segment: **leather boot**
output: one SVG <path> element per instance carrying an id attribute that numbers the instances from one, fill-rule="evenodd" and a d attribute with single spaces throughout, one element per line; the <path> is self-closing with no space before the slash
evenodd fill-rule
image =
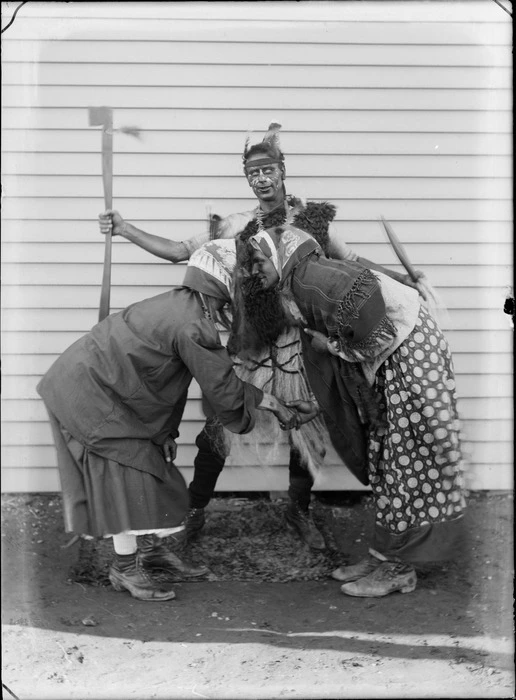
<path id="1" fill-rule="evenodd" d="M 196 508 L 190 507 L 190 508 L 185 518 L 184 522 L 186 537 L 187 541 L 195 538 L 205 525 L 205 513 L 204 508 Z"/>
<path id="2" fill-rule="evenodd" d="M 331 576 L 335 579 L 343 583 L 347 583 L 356 581 L 367 576 L 380 566 L 382 562 L 387 560 L 382 554 L 370 549 L 367 557 L 363 559 L 356 564 L 349 566 L 342 566 L 332 572 Z"/>
<path id="3" fill-rule="evenodd" d="M 366 576 L 354 582 L 348 582 L 341 586 L 341 592 L 347 595 L 357 597 L 382 597 L 394 592 L 408 593 L 413 591 L 416 587 L 417 581 L 417 576 L 413 567 L 409 564 L 403 562 L 393 561 L 384 561 L 370 573 Z"/>
<path id="4" fill-rule="evenodd" d="M 195 577 L 202 576 L 208 573 L 209 569 L 203 565 L 195 565 L 188 561 L 184 553 L 184 546 L 181 550 L 181 557 L 171 549 L 171 544 L 177 547 L 177 543 L 171 538 L 159 538 L 154 535 L 141 535 L 139 543 L 139 559 L 143 566 L 148 569 L 166 571 L 177 574 L 178 572 L 187 577 Z"/>
<path id="5" fill-rule="evenodd" d="M 173 545 L 175 552 L 179 546 L 179 548 L 184 548 L 188 542 L 194 540 L 205 525 L 205 513 L 204 508 L 196 508 L 190 507 L 183 522 L 184 529 L 171 535 L 167 538 Z"/>
<path id="6" fill-rule="evenodd" d="M 285 516 L 287 524 L 292 531 L 312 549 L 320 550 L 325 549 L 325 540 L 313 521 L 309 509 L 302 509 L 298 503 L 292 499 L 289 499 Z"/>
<path id="7" fill-rule="evenodd" d="M 147 601 L 163 601 L 170 600 L 175 598 L 175 592 L 168 586 L 153 581 L 146 571 L 144 571 L 136 555 L 115 555 L 115 561 L 110 565 L 109 575 L 109 579 L 113 587 L 117 591 L 121 591 L 126 590 L 136 599 Z"/>

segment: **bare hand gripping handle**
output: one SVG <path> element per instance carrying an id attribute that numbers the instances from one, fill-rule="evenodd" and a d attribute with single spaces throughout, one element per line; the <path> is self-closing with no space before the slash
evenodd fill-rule
<path id="1" fill-rule="evenodd" d="M 113 173 L 113 117 L 111 107 L 89 107 L 89 126 L 102 126 L 102 172 L 105 210 L 112 210 Z M 112 233 L 108 233 L 105 237 L 105 244 L 103 274 L 99 312 L 99 322 L 109 315 L 110 309 L 111 265 Z M 136 127 L 123 127 L 115 130 L 140 138 L 140 130 Z"/>
<path id="2" fill-rule="evenodd" d="M 113 150 L 112 146 L 113 138 L 113 132 L 112 109 L 105 107 L 89 108 L 89 126 L 102 126 L 102 172 L 105 210 L 112 209 L 113 156 Z M 105 237 L 104 261 L 102 283 L 99 310 L 99 322 L 108 316 L 110 311 L 111 262 L 112 234 L 108 233 Z"/>

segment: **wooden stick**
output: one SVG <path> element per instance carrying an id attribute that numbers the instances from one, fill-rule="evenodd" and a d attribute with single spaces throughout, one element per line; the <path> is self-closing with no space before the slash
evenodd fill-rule
<path id="1" fill-rule="evenodd" d="M 448 323 L 448 314 L 445 306 L 440 297 L 431 284 L 427 281 L 425 276 L 418 277 L 415 269 L 411 263 L 402 245 L 391 226 L 382 216 L 381 221 L 393 248 L 398 258 L 405 268 L 411 279 L 415 284 L 420 296 L 424 299 L 431 314 L 441 323 Z"/>
<path id="2" fill-rule="evenodd" d="M 89 107 L 89 126 L 102 126 L 102 173 L 105 209 L 112 209 L 113 156 L 112 142 L 113 136 L 113 127 L 112 108 L 102 107 Z M 105 235 L 105 244 L 103 274 L 99 310 L 99 322 L 109 315 L 110 307 L 111 263 L 112 232 Z"/>
<path id="3" fill-rule="evenodd" d="M 112 108 L 102 107 L 89 107 L 89 126 L 102 126 L 102 172 L 105 210 L 112 210 L 113 165 L 113 125 Z M 112 233 L 105 234 L 105 244 L 103 274 L 99 312 L 99 322 L 108 316 L 110 312 L 111 263 L 112 239 Z M 123 127 L 115 130 L 140 138 L 140 129 L 136 127 Z"/>
<path id="4" fill-rule="evenodd" d="M 418 283 L 418 277 L 415 270 L 410 261 L 402 245 L 391 226 L 382 215 L 381 220 L 390 242 L 398 258 L 404 267 L 414 283 Z"/>
<path id="5" fill-rule="evenodd" d="M 102 134 L 102 171 L 104 194 L 104 202 L 106 211 L 112 209 L 113 162 L 112 133 L 112 115 L 110 112 L 108 122 L 104 127 Z M 100 303 L 99 308 L 99 322 L 108 316 L 110 312 L 111 267 L 112 238 L 112 234 L 110 231 L 105 237 L 104 261 Z"/>

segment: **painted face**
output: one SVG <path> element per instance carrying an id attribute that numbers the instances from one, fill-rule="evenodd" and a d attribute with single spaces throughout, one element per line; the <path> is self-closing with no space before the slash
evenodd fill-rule
<path id="1" fill-rule="evenodd" d="M 268 289 L 279 282 L 279 275 L 271 260 L 264 255 L 260 250 L 253 250 L 252 259 L 252 266 L 251 271 L 252 275 L 260 278 L 264 289 Z"/>
<path id="2" fill-rule="evenodd" d="M 256 161 L 263 161 L 267 157 L 262 154 L 258 153 L 253 155 L 247 160 L 245 169 L 248 182 L 256 197 L 261 201 L 279 203 L 283 200 L 283 173 L 278 163 L 260 163 Z M 255 161 L 257 165 L 252 165 Z"/>

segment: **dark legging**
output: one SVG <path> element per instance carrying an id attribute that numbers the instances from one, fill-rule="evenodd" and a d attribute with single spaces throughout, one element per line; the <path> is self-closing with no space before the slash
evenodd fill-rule
<path id="1" fill-rule="evenodd" d="M 217 429 L 216 424 L 208 419 L 203 429 L 196 439 L 196 444 L 198 452 L 194 461 L 194 474 L 193 479 L 189 486 L 190 500 L 190 507 L 197 508 L 205 508 L 213 496 L 218 478 L 225 464 L 225 460 L 214 447 L 214 436 Z M 288 493 L 290 498 L 298 503 L 305 510 L 309 505 L 313 479 L 309 472 L 301 463 L 299 453 L 292 449 L 290 453 L 289 468 L 289 486 Z"/>

